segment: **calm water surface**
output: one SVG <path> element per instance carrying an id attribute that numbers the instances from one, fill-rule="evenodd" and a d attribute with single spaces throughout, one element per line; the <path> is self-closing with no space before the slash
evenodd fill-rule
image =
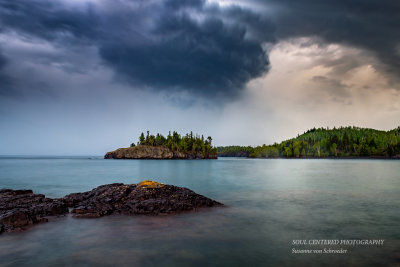
<path id="1" fill-rule="evenodd" d="M 75 219 L 69 216 L 57 219 L 50 223 L 37 225 L 28 231 L 0 235 L 0 266 L 7 266 L 178 266 L 386 266 L 400 266 L 400 161 L 382 160 L 295 160 L 275 159 L 271 160 L 226 158 L 215 160 L 164 160 L 104 160 L 99 157 L 51 158 L 13 158 L 1 157 L 0 162 L 0 188 L 32 189 L 49 197 L 61 197 L 69 193 L 87 191 L 99 185 L 116 182 L 135 183 L 147 179 L 189 188 L 199 193 L 224 203 L 227 207 L 208 209 L 197 212 L 168 216 L 110 216 L 97 219 Z M 293 239 L 385 239 L 384 246 L 292 246 Z M 291 254 L 293 249 L 342 248 L 349 250 L 347 254 Z"/>

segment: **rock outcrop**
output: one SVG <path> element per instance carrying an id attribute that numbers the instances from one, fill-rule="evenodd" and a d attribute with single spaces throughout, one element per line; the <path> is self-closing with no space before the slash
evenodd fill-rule
<path id="1" fill-rule="evenodd" d="M 0 233 L 4 231 L 13 231 L 23 229 L 34 224 L 42 222 L 47 222 L 47 218 L 44 216 L 51 216 L 62 215 L 68 213 L 67 205 L 63 201 L 47 198 L 41 194 L 33 194 L 32 190 L 20 190 L 2 189 L 0 192 Z"/>
<path id="2" fill-rule="evenodd" d="M 174 213 L 194 210 L 198 208 L 217 206 L 222 204 L 213 200 L 198 194 L 189 189 L 170 185 L 166 185 L 151 181 L 144 181 L 138 184 L 126 184 L 118 183 L 100 186 L 88 192 L 71 194 L 63 198 L 67 205 L 74 208 L 72 212 L 75 217 L 98 217 L 113 214 L 125 214 L 129 215 L 142 214 L 154 215 Z"/>
<path id="3" fill-rule="evenodd" d="M 206 207 L 218 206 L 223 204 L 196 193 L 186 188 L 168 185 L 152 181 L 144 181 L 138 184 L 127 184 L 117 183 L 100 186 L 88 192 L 70 194 L 61 199 L 50 199 L 41 194 L 33 194 L 32 190 L 18 190 L 4 189 L 0 190 L 0 232 L 8 232 L 23 229 L 31 225 L 41 222 L 48 222 L 47 217 L 68 214 L 68 207 L 72 208 L 72 213 L 74 217 L 78 217 L 94 218 L 114 214 L 124 214 L 129 215 L 144 214 L 151 215 L 168 214 L 195 210 L 199 208 Z"/>
<path id="4" fill-rule="evenodd" d="M 201 153 L 190 153 L 178 151 L 173 151 L 167 147 L 163 146 L 155 146 L 140 145 L 127 148 L 120 148 L 111 152 L 107 152 L 104 158 L 107 159 L 217 159 L 217 153 L 209 153 L 208 155 L 204 155 Z"/>

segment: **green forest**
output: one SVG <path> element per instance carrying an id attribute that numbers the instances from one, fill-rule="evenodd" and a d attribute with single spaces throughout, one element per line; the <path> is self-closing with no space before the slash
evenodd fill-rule
<path id="1" fill-rule="evenodd" d="M 373 129 L 356 127 L 343 127 L 330 129 L 328 128 L 313 128 L 294 138 L 278 143 L 271 145 L 264 145 L 255 147 L 247 146 L 226 146 L 217 148 L 219 156 L 245 157 L 264 158 L 275 158 L 279 157 L 296 158 L 313 158 L 336 157 L 340 158 L 347 157 L 364 157 L 387 158 L 400 158 L 400 127 L 389 131 L 382 131 Z"/>
<path id="2" fill-rule="evenodd" d="M 217 153 L 217 148 L 212 146 L 212 139 L 210 135 L 206 139 L 202 134 L 201 136 L 196 134 L 195 135 L 191 132 L 183 136 L 182 136 L 174 130 L 171 135 L 170 131 L 166 138 L 161 134 L 152 135 L 148 130 L 146 135 L 142 132 L 136 145 L 160 146 L 164 146 L 169 148 L 173 151 L 177 151 L 189 153 L 200 153 L 205 156 Z M 131 147 L 135 146 L 135 143 L 131 143 Z"/>

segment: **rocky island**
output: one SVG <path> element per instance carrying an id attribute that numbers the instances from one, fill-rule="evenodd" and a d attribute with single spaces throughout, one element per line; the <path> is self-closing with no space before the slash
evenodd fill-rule
<path id="1" fill-rule="evenodd" d="M 120 148 L 111 152 L 107 152 L 104 158 L 107 159 L 217 159 L 217 153 L 207 153 L 207 154 L 199 152 L 180 151 L 178 150 L 173 151 L 169 148 L 165 146 L 157 146 L 141 145 L 125 148 Z"/>
<path id="2" fill-rule="evenodd" d="M 79 218 L 95 218 L 107 215 L 118 214 L 132 215 L 143 214 L 150 215 L 169 214 L 196 210 L 204 207 L 221 206 L 221 203 L 198 194 L 193 191 L 186 188 L 145 180 L 137 184 L 129 184 L 117 183 L 100 186 L 88 192 L 70 194 L 62 198 L 56 199 L 47 198 L 41 194 L 35 194 L 30 190 L 18 190 L 4 189 L 0 190 L 0 233 L 26 229 L 28 227 L 34 224 L 42 222 L 47 222 L 48 218 L 68 214 L 70 208 L 73 216 Z"/>
<path id="3" fill-rule="evenodd" d="M 181 135 L 174 131 L 173 133 L 169 132 L 167 138 L 160 134 L 152 135 L 148 132 L 146 136 L 142 133 L 137 144 L 133 143 L 127 148 L 121 148 L 107 153 L 104 157 L 106 159 L 217 159 L 217 149 L 212 146 L 212 139 L 210 136 L 205 139 L 203 135 L 194 135 L 192 132 L 182 137 Z"/>

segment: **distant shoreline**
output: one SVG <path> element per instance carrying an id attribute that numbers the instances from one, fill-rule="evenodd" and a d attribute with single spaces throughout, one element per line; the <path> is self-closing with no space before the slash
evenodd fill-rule
<path id="1" fill-rule="evenodd" d="M 290 160 L 297 159 L 362 159 L 381 160 L 400 160 L 400 157 L 371 157 L 373 156 L 367 157 L 258 157 L 238 156 L 228 156 L 218 155 L 219 158 L 235 158 L 254 159 L 292 159 Z"/>
<path id="2" fill-rule="evenodd" d="M 234 156 L 256 158 L 349 158 L 394 159 L 400 158 L 400 126 L 390 131 L 383 131 L 367 128 L 353 127 L 343 127 L 330 129 L 328 128 L 313 128 L 294 138 L 270 145 L 248 146 L 240 146 L 236 145 L 217 147 L 218 156 Z"/>
<path id="3" fill-rule="evenodd" d="M 91 160 L 104 160 L 104 156 L 99 155 L 95 156 L 59 156 L 61 155 L 50 156 L 52 155 L 46 156 L 18 155 L 16 156 L 4 155 L 0 155 L 0 160 L 5 160 L 16 159 L 25 160 L 29 159 L 36 160 L 61 160 L 65 159 L 84 160 L 84 159 Z M 400 160 L 400 157 L 394 157 L 390 158 L 386 157 L 256 157 L 234 156 L 223 156 L 219 155 L 218 158 L 222 159 L 223 158 L 257 159 L 300 159 L 322 159 L 320 160 L 336 159 L 341 160 L 348 159 L 363 160 L 361 159 L 376 160 Z M 173 161 L 178 160 L 211 160 L 215 158 L 197 159 L 184 159 L 174 158 L 168 159 L 146 158 L 138 158 L 137 160 L 169 160 Z M 117 159 L 120 160 L 134 160 L 136 159 Z"/>

